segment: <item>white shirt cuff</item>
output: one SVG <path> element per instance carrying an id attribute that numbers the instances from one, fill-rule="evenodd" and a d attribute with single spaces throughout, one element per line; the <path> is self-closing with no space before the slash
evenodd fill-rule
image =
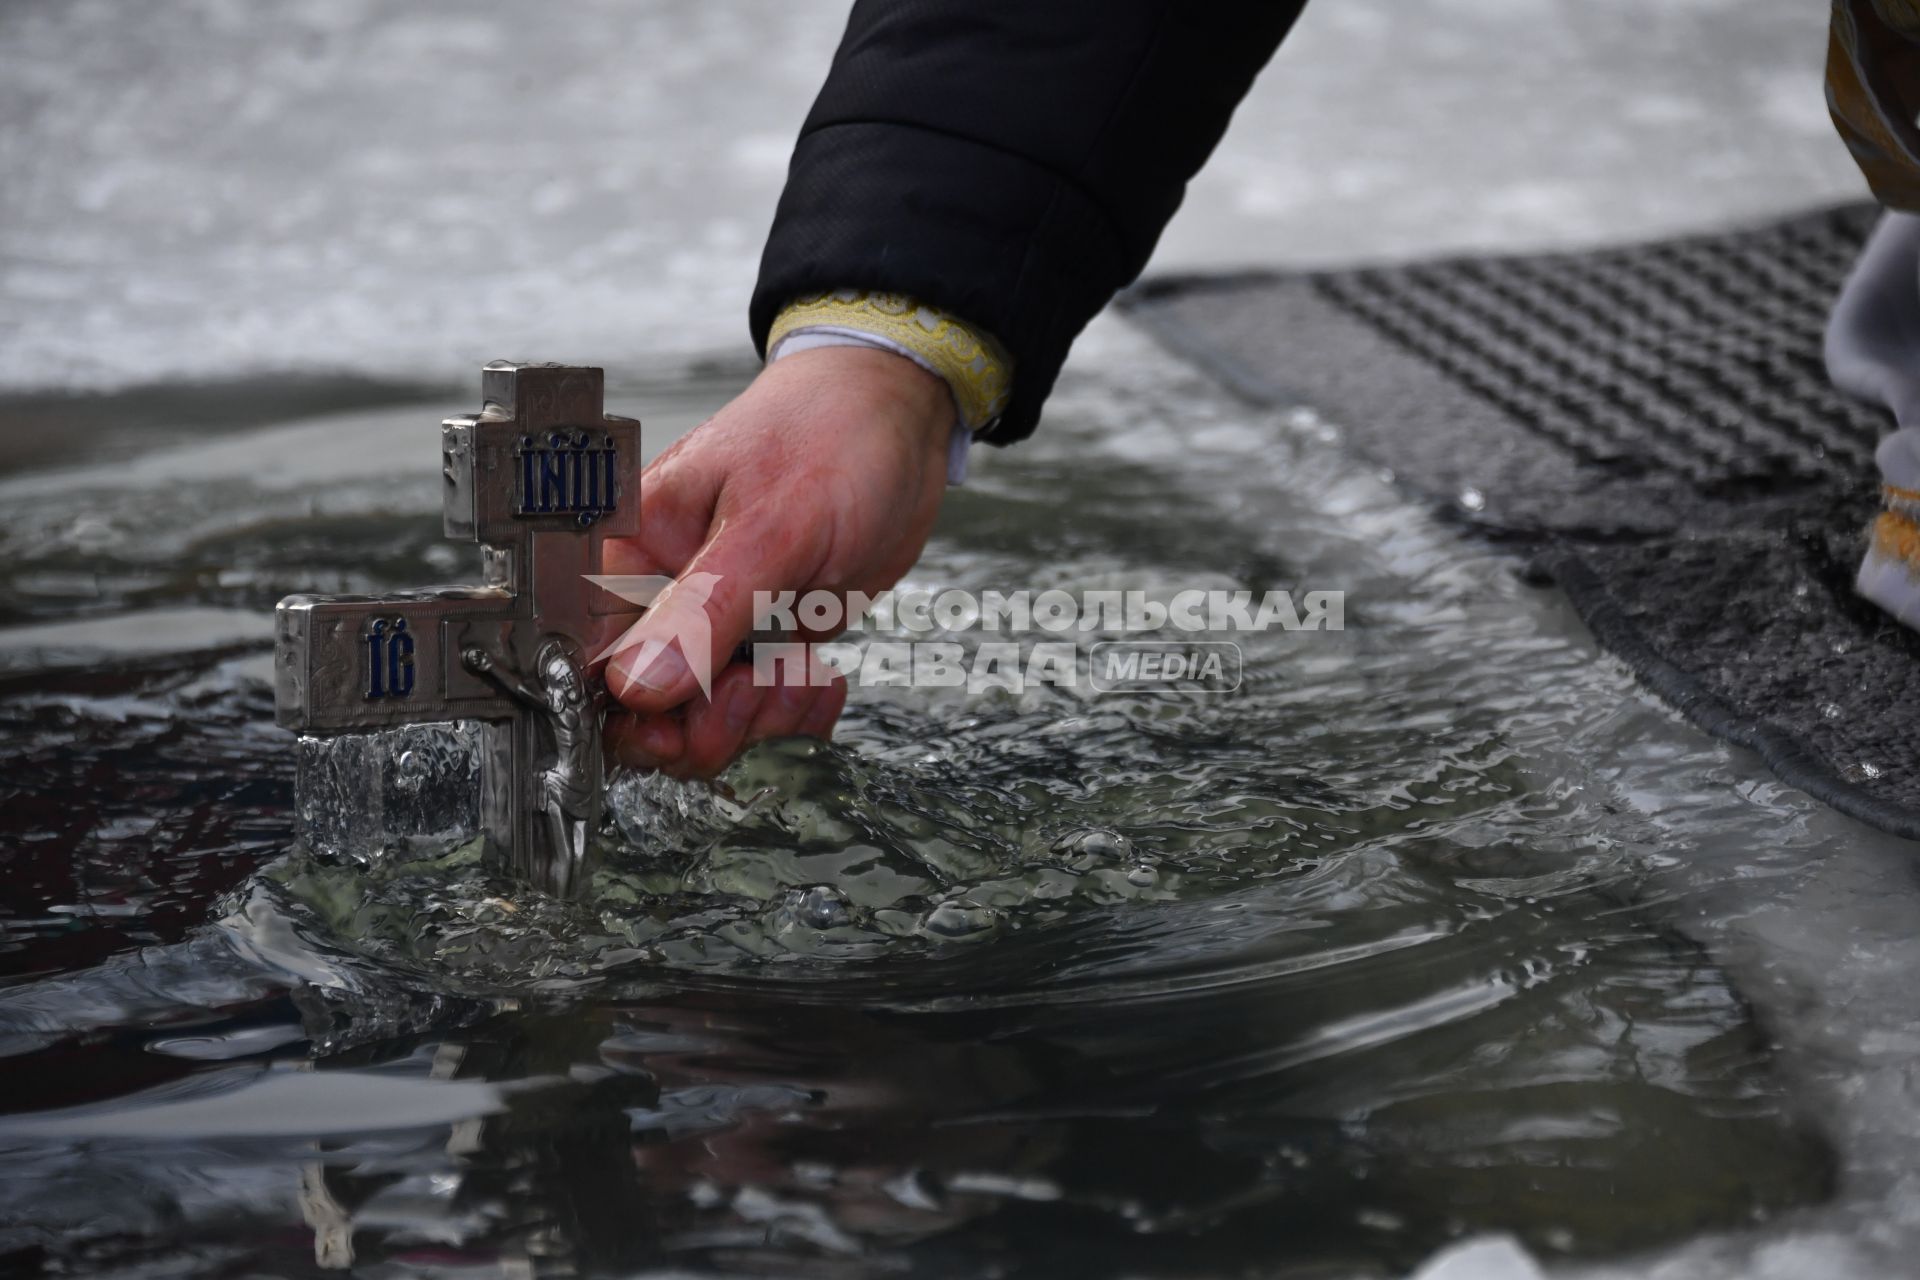
<path id="1" fill-rule="evenodd" d="M 880 336 L 838 326 L 810 326 L 791 331 L 769 350 L 767 360 L 768 365 L 787 355 L 818 348 L 855 346 L 888 351 L 907 359 L 937 377 L 942 376 L 924 360 L 903 346 Z M 949 431 L 947 469 L 947 482 L 950 487 L 960 486 L 965 481 L 972 435 L 961 420 L 957 409 Z"/>

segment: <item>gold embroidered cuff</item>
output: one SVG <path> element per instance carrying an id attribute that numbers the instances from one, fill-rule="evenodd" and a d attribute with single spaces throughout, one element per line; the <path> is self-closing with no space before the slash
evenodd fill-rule
<path id="1" fill-rule="evenodd" d="M 903 351 L 947 382 L 956 401 L 962 423 L 975 434 L 1002 416 L 1011 393 L 1013 369 L 1011 358 L 993 337 L 948 312 L 897 293 L 844 289 L 796 297 L 777 316 L 767 337 L 770 352 L 785 336 L 806 329 L 844 330 L 872 336 Z"/>

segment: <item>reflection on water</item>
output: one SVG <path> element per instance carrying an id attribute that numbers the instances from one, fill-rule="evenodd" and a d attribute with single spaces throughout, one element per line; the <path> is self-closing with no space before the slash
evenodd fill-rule
<path id="1" fill-rule="evenodd" d="M 7 1085 L 0 1128 L 0 1255 L 83 1271 L 292 1273 L 357 1264 L 384 1274 L 622 1272 L 652 1266 L 782 1275 L 1396 1275 L 1459 1234 L 1510 1228 L 1544 1254 L 1600 1255 L 1746 1222 L 1828 1194 L 1831 1162 L 1772 1079 L 1767 1038 L 1711 959 L 1636 904 L 1650 874 L 1693 851 L 1648 815 L 1699 798 L 1749 874 L 1777 874 L 1807 852 L 1796 798 L 1771 788 L 1730 803 L 1738 765 L 1649 708 L 1500 557 L 1460 545 L 1338 458 L 1316 423 L 1257 421 L 1161 366 L 1068 390 L 1043 441 L 987 462 L 952 502 L 914 586 L 1018 589 L 1344 588 L 1348 630 L 1246 636 L 1243 690 L 1220 698 L 870 689 L 857 698 L 839 745 L 771 744 L 739 764 L 719 791 L 630 777 L 616 786 L 612 857 L 589 903 L 560 904 L 488 875 L 458 832 L 471 760 L 448 731 L 309 757 L 306 829 L 333 832 L 322 853 L 291 852 L 293 740 L 273 731 L 257 656 L 204 651 L 13 678 L 1 690 L 10 857 L 0 1029 Z M 137 544 L 77 546 L 72 520 L 138 525 L 143 496 L 76 497 L 66 526 L 21 518 L 0 602 L 17 622 L 185 603 L 259 609 L 298 587 L 388 588 L 456 574 L 424 513 L 433 493 L 344 476 L 310 519 L 278 495 L 156 524 Z M 354 788 L 367 754 L 392 763 L 382 786 Z M 367 818 L 426 838 L 376 848 Z"/>

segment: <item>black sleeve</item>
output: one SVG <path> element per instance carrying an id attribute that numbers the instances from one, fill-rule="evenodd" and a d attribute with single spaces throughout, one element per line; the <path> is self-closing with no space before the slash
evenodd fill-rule
<path id="1" fill-rule="evenodd" d="M 987 438 L 1003 444 L 1029 435 L 1075 336 L 1118 290 L 1138 276 L 1194 174 L 1218 142 L 1235 107 L 1294 21 L 1305 0 L 857 0 L 827 80 L 804 124 L 763 258 L 749 316 L 756 346 L 764 353 L 767 332 L 780 307 L 799 294 L 841 287 L 884 289 L 913 295 L 991 331 L 1016 361 L 1015 394 L 1006 415 Z"/>

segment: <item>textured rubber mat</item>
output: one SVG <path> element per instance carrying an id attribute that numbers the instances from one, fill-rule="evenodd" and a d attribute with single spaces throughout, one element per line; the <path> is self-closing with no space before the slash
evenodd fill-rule
<path id="1" fill-rule="evenodd" d="M 1709 731 L 1757 749 L 1782 777 L 1846 812 L 1898 834 L 1920 839 L 1920 639 L 1853 595 L 1850 582 L 1878 496 L 1871 451 L 1889 424 L 1881 413 L 1840 397 L 1827 383 L 1819 351 L 1825 314 L 1877 213 L 1871 206 L 1846 206 L 1751 230 L 1591 252 L 1451 260 L 1344 271 L 1154 279 L 1131 291 L 1120 305 L 1167 344 L 1258 404 L 1313 407 L 1340 426 L 1350 445 L 1462 519 L 1511 543 L 1566 589 L 1597 636 L 1663 697 Z"/>

